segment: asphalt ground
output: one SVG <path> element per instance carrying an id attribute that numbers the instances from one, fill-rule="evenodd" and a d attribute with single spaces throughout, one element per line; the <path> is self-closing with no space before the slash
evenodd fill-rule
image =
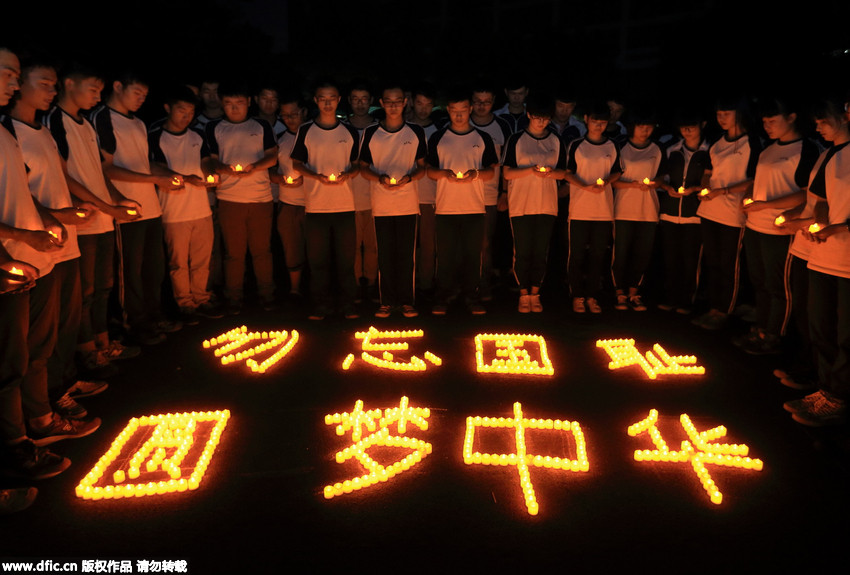
<path id="1" fill-rule="evenodd" d="M 187 561 L 190 573 L 372 572 L 384 569 L 409 572 L 496 572 L 546 568 L 599 572 L 730 571 L 732 567 L 816 570 L 831 564 L 847 538 L 849 438 L 847 427 L 807 428 L 793 421 L 781 404 L 803 394 L 780 385 L 772 373 L 785 357 L 748 355 L 730 344 L 730 337 L 748 327 L 739 318 L 721 332 L 707 332 L 688 323 L 690 318 L 652 308 L 646 312 L 614 311 L 609 303 L 599 316 L 573 314 L 561 290 L 544 293 L 544 314 L 517 314 L 514 293 L 501 291 L 484 316 L 472 316 L 457 306 L 444 317 L 374 319 L 366 303 L 360 320 L 307 321 L 305 305 L 291 304 L 271 314 L 248 306 L 242 314 L 189 326 L 121 366 L 105 393 L 80 401 L 104 422 L 95 435 L 52 445 L 74 462 L 62 475 L 39 483 L 40 495 L 30 510 L 4 518 L 2 557 Z M 77 498 L 75 488 L 134 416 L 226 409 L 232 414 L 198 489 L 152 496 L 93 501 Z M 530 466 L 529 476 L 540 508 L 537 515 L 528 514 L 516 466 L 464 464 L 463 448 L 468 416 L 513 418 L 515 402 L 520 402 L 524 417 L 578 422 L 584 435 L 589 466 L 585 473 Z M 352 443 L 350 430 L 342 437 L 324 419 L 329 414 L 353 411 L 359 399 L 365 410 L 398 407 L 402 397 L 430 411 L 426 431 L 409 424 L 405 434 L 432 444 L 431 454 L 388 481 L 326 499 L 323 488 L 366 473 L 354 459 L 337 464 L 335 454 Z M 762 471 L 706 466 L 722 495 L 721 504 L 711 503 L 690 462 L 636 462 L 634 451 L 654 448 L 648 433 L 630 437 L 628 427 L 646 418 L 652 408 L 660 412 L 657 428 L 672 451 L 688 438 L 679 420 L 685 412 L 700 432 L 724 425 L 727 435 L 714 441 L 748 445 L 750 457 L 764 461 Z M 544 337 L 554 371 L 552 376 L 479 373 L 476 369 L 474 336 L 487 333 L 532 334 Z M 297 330 L 301 338 L 289 354 L 264 374 L 253 374 L 243 361 L 225 366 L 201 342 L 244 324 L 251 330 Z M 597 339 L 632 338 L 641 354 L 658 342 L 672 355 L 695 355 L 704 375 L 659 374 L 653 381 L 637 365 L 611 370 Z M 399 362 L 429 350 L 443 361 L 420 372 L 395 372 L 365 363 L 355 332 L 369 329 L 423 330 L 423 337 L 409 337 L 410 350 L 394 352 Z M 567 431 L 526 429 L 527 453 L 576 459 L 576 437 Z M 518 452 L 514 428 L 477 428 L 474 450 L 508 454 Z M 386 466 L 413 451 L 408 448 L 373 447 L 368 453 Z M 341 365 L 349 352 L 358 357 L 346 371 Z M 532 359 L 539 359 L 537 343 L 526 343 Z M 198 427 L 199 446 L 209 428 Z M 127 450 L 117 460 L 126 470 Z"/>

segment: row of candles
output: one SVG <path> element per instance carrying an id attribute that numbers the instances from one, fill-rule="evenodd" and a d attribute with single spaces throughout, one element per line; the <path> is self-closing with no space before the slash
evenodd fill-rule
<path id="1" fill-rule="evenodd" d="M 398 371 L 427 371 L 427 363 L 413 354 L 407 361 L 398 361 L 391 352 L 396 351 L 405 351 L 409 349 L 409 344 L 405 341 L 376 342 L 375 340 L 382 339 L 394 340 L 412 338 L 420 338 L 424 336 L 424 331 L 420 329 L 412 330 L 379 330 L 372 325 L 368 330 L 355 332 L 355 339 L 361 339 L 361 358 L 367 363 L 380 368 Z M 438 366 L 442 364 L 442 359 L 431 352 L 427 350 L 424 354 L 424 359 Z M 355 354 L 348 354 L 341 365 L 344 370 L 348 370 L 356 358 Z M 382 356 L 378 357 L 369 352 L 380 352 Z"/>
<path id="2" fill-rule="evenodd" d="M 712 503 L 719 505 L 722 501 L 722 494 L 705 466 L 711 464 L 742 469 L 759 471 L 763 470 L 763 460 L 747 457 L 749 449 L 745 444 L 712 443 L 712 441 L 726 435 L 727 430 L 723 425 L 699 433 L 687 414 L 680 414 L 680 422 L 690 440 L 681 441 L 681 447 L 679 451 L 670 450 L 657 428 L 659 414 L 656 409 L 651 409 L 647 417 L 639 422 L 629 426 L 627 430 L 628 435 L 634 437 L 647 431 L 656 449 L 634 451 L 634 460 L 639 461 L 670 462 L 681 463 L 690 462 L 694 471 Z"/>
<path id="3" fill-rule="evenodd" d="M 341 464 L 353 458 L 357 460 L 368 473 L 326 486 L 322 489 L 324 497 L 328 499 L 386 482 L 399 474 L 409 470 L 432 452 L 432 445 L 420 439 L 398 435 L 390 435 L 388 426 L 396 422 L 398 434 L 406 433 L 408 422 L 423 430 L 428 430 L 429 409 L 410 406 L 408 396 L 402 396 L 398 407 L 389 408 L 384 411 L 380 409 L 363 410 L 363 400 L 356 400 L 354 411 L 325 415 L 326 425 L 336 425 L 336 434 L 343 435 L 348 431 L 352 431 L 351 438 L 355 443 L 343 449 L 335 454 L 335 461 Z M 398 461 L 386 466 L 377 462 L 368 454 L 368 450 L 373 446 L 406 448 L 413 450 Z M 362 426 L 372 432 L 366 438 L 362 437 Z"/>
<path id="4" fill-rule="evenodd" d="M 554 369 L 548 355 L 545 339 L 537 335 L 492 334 L 487 333 L 475 335 L 475 346 L 476 368 L 479 373 L 493 373 L 554 376 Z M 495 357 L 489 364 L 484 362 L 484 342 L 493 342 L 496 348 Z M 529 342 L 538 344 L 540 361 L 530 359 L 530 355 L 524 347 Z"/>
<path id="5" fill-rule="evenodd" d="M 224 410 L 155 415 L 132 418 L 112 443 L 110 447 L 75 488 L 76 497 L 88 500 L 117 499 L 180 492 L 197 489 L 202 481 L 230 417 L 230 410 Z M 128 443 L 141 429 L 150 426 L 154 428 L 149 438 L 127 461 L 127 470 L 121 465 L 110 474 L 114 484 L 102 486 L 96 485 L 114 464 Z M 195 441 L 194 437 L 197 432 L 197 422 L 215 422 L 189 476 L 183 478 L 181 465 Z M 161 466 L 171 479 L 136 483 L 125 483 L 126 479 L 137 479 L 140 475 L 141 465 L 144 461 L 146 472 L 152 473 Z M 171 456 L 167 456 L 167 449 L 173 449 Z"/>
<path id="6" fill-rule="evenodd" d="M 636 348 L 634 339 L 626 338 L 597 340 L 596 346 L 605 350 L 611 360 L 608 365 L 610 371 L 633 365 L 639 365 L 650 379 L 656 379 L 659 374 L 688 375 L 699 375 L 705 373 L 705 367 L 694 365 L 698 359 L 692 355 L 670 356 L 659 343 L 654 344 L 653 351 L 647 351 L 644 357 Z"/>
<path id="7" fill-rule="evenodd" d="M 539 506 L 530 477 L 529 466 L 575 472 L 587 472 L 589 468 L 585 439 L 579 423 L 554 419 L 524 418 L 520 401 L 513 404 L 514 418 L 471 416 L 467 418 L 466 432 L 463 447 L 463 462 L 468 465 L 478 464 L 500 466 L 515 466 L 519 475 L 522 492 L 527 511 L 531 515 L 538 515 Z M 557 430 L 571 432 L 575 441 L 576 451 L 575 459 L 528 454 L 526 447 L 526 429 Z M 480 427 L 501 428 L 513 428 L 516 447 L 516 452 L 508 454 L 493 454 L 474 451 L 475 430 Z"/>
<path id="8" fill-rule="evenodd" d="M 291 332 L 279 330 L 256 332 L 249 332 L 246 325 L 232 329 L 215 337 L 202 342 L 202 348 L 207 349 L 215 348 L 214 355 L 220 359 L 222 365 L 227 365 L 244 360 L 253 373 L 263 373 L 287 356 L 294 346 L 299 342 L 300 334 L 296 329 Z M 253 358 L 274 348 L 278 348 L 275 352 L 261 362 Z M 235 350 L 257 341 L 264 341 L 243 351 L 231 353 Z"/>

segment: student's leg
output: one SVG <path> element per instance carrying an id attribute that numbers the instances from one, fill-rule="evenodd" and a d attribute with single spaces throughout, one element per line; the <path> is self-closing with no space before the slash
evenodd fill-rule
<path id="1" fill-rule="evenodd" d="M 458 247 L 462 255 L 461 282 L 462 292 L 467 303 L 479 301 L 478 289 L 481 281 L 482 261 L 482 246 L 481 239 L 484 233 L 486 222 L 486 214 L 470 214 L 462 216 L 460 245 Z"/>
<path id="2" fill-rule="evenodd" d="M 277 228 L 280 235 L 290 282 L 290 292 L 299 294 L 301 290 L 301 277 L 306 261 L 306 253 L 304 223 L 304 206 L 296 206 L 281 202 L 277 223 Z"/>
<path id="3" fill-rule="evenodd" d="M 769 312 L 767 320 L 766 331 L 770 334 L 777 336 L 784 335 L 790 315 L 789 287 L 788 282 L 789 251 L 791 236 L 787 235 L 779 236 L 767 235 L 763 240 L 763 250 L 765 265 L 765 288 L 769 297 Z"/>
<path id="4" fill-rule="evenodd" d="M 307 248 L 307 259 L 311 272 L 311 292 L 314 305 L 328 313 L 332 305 L 330 289 L 331 228 L 329 219 L 331 214 L 315 213 L 307 213 L 305 219 L 306 244 Z"/>
<path id="5" fill-rule="evenodd" d="M 588 297 L 598 299 L 598 295 L 601 288 L 603 270 L 610 269 L 610 261 L 606 267 L 606 257 L 607 251 L 611 238 L 613 227 L 613 222 L 597 221 L 591 223 L 589 240 L 587 273 L 586 277 L 585 288 Z"/>
<path id="6" fill-rule="evenodd" d="M 536 288 L 541 288 L 545 276 L 548 264 L 548 252 L 551 241 L 553 228 L 555 221 L 555 216 L 540 214 L 533 217 L 534 224 L 532 241 L 531 264 L 529 272 L 529 281 L 532 292 Z"/>
<path id="7" fill-rule="evenodd" d="M 211 295 L 207 288 L 211 256 L 214 238 L 214 234 L 212 216 L 192 221 L 191 233 L 189 244 L 189 281 L 193 307 L 197 307 L 209 303 Z"/>
<path id="8" fill-rule="evenodd" d="M 532 279 L 531 275 L 535 232 L 534 226 L 535 224 L 533 216 L 515 216 L 510 219 L 514 242 L 514 250 L 513 267 L 514 275 L 520 290 L 529 290 L 532 283 Z"/>
<path id="9" fill-rule="evenodd" d="M 48 358 L 53 354 L 56 342 L 56 335 L 58 303 L 54 287 L 55 277 L 50 273 L 36 280 L 36 285 L 29 291 L 29 325 L 27 335 L 28 363 L 21 385 L 21 395 L 24 414 L 28 421 L 41 419 L 51 415 L 53 411 L 48 398 L 47 365 Z M 43 426 L 48 421 L 42 421 Z"/>
<path id="10" fill-rule="evenodd" d="M 356 284 L 354 270 L 356 235 L 354 212 L 340 212 L 331 215 L 334 247 L 334 256 L 336 261 L 337 277 L 339 284 L 339 301 L 345 313 L 353 311 L 356 295 Z"/>
<path id="11" fill-rule="evenodd" d="M 223 250 L 225 285 L 225 295 L 229 303 L 236 305 L 241 305 L 244 294 L 245 261 L 248 244 L 248 231 L 246 207 L 239 203 L 224 201 L 220 201 L 218 207 L 219 220 L 221 227 Z"/>
<path id="12" fill-rule="evenodd" d="M 78 257 L 55 265 L 51 274 L 55 276 L 54 287 L 54 298 L 57 303 L 57 316 L 56 343 L 53 354 L 49 357 L 47 365 L 48 375 L 48 395 L 52 402 L 62 397 L 69 386 L 73 384 L 76 372 L 74 358 L 81 317 L 81 299 Z"/>
<path id="13" fill-rule="evenodd" d="M 396 282 L 396 243 L 394 218 L 390 216 L 379 216 L 374 218 L 374 224 L 377 241 L 379 276 L 378 275 L 380 300 L 381 305 L 393 307 L 399 304 Z"/>
<path id="14" fill-rule="evenodd" d="M 191 231 L 192 222 L 176 222 L 163 224 L 164 236 L 168 259 L 168 267 L 173 293 L 177 306 L 184 312 L 191 311 L 195 306 L 192 298 L 189 268 L 189 258 Z"/>
<path id="15" fill-rule="evenodd" d="M 261 300 L 267 303 L 273 301 L 275 287 L 273 275 L 273 260 L 271 250 L 271 232 L 274 220 L 274 209 L 273 202 L 247 204 L 247 241 L 252 260 L 253 269 L 257 282 L 257 289 Z"/>
<path id="16" fill-rule="evenodd" d="M 568 238 L 569 243 L 568 264 L 568 274 L 571 297 L 576 298 L 583 298 L 587 296 L 586 289 L 585 272 L 584 268 L 587 254 L 587 246 L 590 239 L 591 222 L 579 220 L 568 220 Z"/>
<path id="17" fill-rule="evenodd" d="M 631 259 L 630 264 L 627 268 L 627 273 L 625 277 L 626 285 L 631 289 L 638 288 L 641 284 L 651 261 L 657 225 L 655 222 L 634 222 L 635 232 L 633 236 L 633 242 L 631 252 Z"/>
<path id="18" fill-rule="evenodd" d="M 634 224 L 637 222 L 623 220 L 615 220 L 614 229 L 614 248 L 611 269 L 613 283 L 616 290 L 621 290 L 625 292 L 631 286 L 630 280 L 627 276 L 632 264 L 633 252 L 637 229 Z"/>
<path id="19" fill-rule="evenodd" d="M 437 215 L 435 220 L 436 268 L 436 287 L 435 300 L 438 305 L 446 305 L 453 293 L 456 286 L 457 264 L 459 257 L 459 248 L 458 244 L 461 224 L 458 216 L 450 215 Z"/>
<path id="20" fill-rule="evenodd" d="M 396 250 L 396 275 L 395 280 L 398 303 L 402 305 L 414 305 L 415 299 L 415 258 L 418 215 L 407 215 L 394 218 L 395 222 Z"/>
<path id="21" fill-rule="evenodd" d="M 0 294 L 0 432 L 3 440 L 19 440 L 27 435 L 22 408 L 21 385 L 28 361 L 27 335 L 29 323 L 29 292 L 17 294 Z"/>
<path id="22" fill-rule="evenodd" d="M 419 204 L 420 211 L 418 241 L 418 249 L 416 258 L 417 266 L 416 275 L 419 290 L 431 290 L 434 284 L 436 261 L 435 222 L 435 206 L 431 204 Z"/>

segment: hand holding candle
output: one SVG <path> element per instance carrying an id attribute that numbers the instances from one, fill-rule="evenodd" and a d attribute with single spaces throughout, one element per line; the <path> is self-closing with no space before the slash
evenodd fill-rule
<path id="1" fill-rule="evenodd" d="M 786 222 L 786 218 L 782 215 L 780 214 L 779 216 L 775 218 L 774 223 L 775 226 L 781 226 Z"/>
<path id="2" fill-rule="evenodd" d="M 596 181 L 596 185 L 599 186 L 604 186 L 605 184 L 605 180 L 601 178 L 598 178 Z"/>

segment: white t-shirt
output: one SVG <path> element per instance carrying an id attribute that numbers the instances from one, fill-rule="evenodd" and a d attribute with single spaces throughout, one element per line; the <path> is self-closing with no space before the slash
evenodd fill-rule
<path id="1" fill-rule="evenodd" d="M 218 156 L 219 161 L 230 166 L 254 164 L 264 158 L 266 150 L 277 147 L 271 127 L 267 122 L 253 118 L 249 118 L 237 124 L 222 118 L 206 125 L 206 138 L 212 155 Z M 221 175 L 220 183 L 216 188 L 216 196 L 218 200 L 239 203 L 260 203 L 273 201 L 270 178 L 267 169 L 255 169 L 246 176 Z"/>
<path id="2" fill-rule="evenodd" d="M 571 142 L 568 155 L 567 169 L 588 185 L 594 184 L 599 178 L 606 179 L 612 174 L 620 171 L 619 152 L 617 146 L 613 141 L 608 139 L 600 143 L 594 143 L 585 138 Z M 569 212 L 569 220 L 606 221 L 613 221 L 614 217 L 612 187 L 610 183 L 605 185 L 602 193 L 591 192 L 573 185 L 570 186 Z"/>
<path id="3" fill-rule="evenodd" d="M 35 128 L 24 122 L 12 120 L 15 132 L 27 169 L 27 176 L 30 192 L 45 208 L 58 209 L 74 207 L 71 198 L 61 163 L 61 159 L 55 142 L 46 127 L 39 125 Z M 50 253 L 55 264 L 71 260 L 80 256 L 77 238 L 77 227 L 73 225 L 65 225 L 68 237 L 61 249 Z"/>
<path id="4" fill-rule="evenodd" d="M 333 128 L 324 128 L 311 121 L 300 126 L 291 154 L 292 159 L 300 161 L 316 173 L 328 176 L 350 170 L 352 165 L 358 158 L 359 135 L 355 129 L 339 121 Z M 310 213 L 330 213 L 354 211 L 355 207 L 350 179 L 334 184 L 326 184 L 314 179 L 306 179 L 304 184 L 305 192 L 305 212 Z"/>
<path id="5" fill-rule="evenodd" d="M 823 198 L 821 187 L 815 185 L 815 174 L 821 169 L 825 191 L 825 196 L 828 206 L 829 224 L 845 224 L 850 218 L 850 145 L 845 144 L 832 150 L 827 150 L 822 153 L 813 172 L 806 210 L 810 211 L 816 201 Z M 840 231 L 831 236 L 823 243 L 808 242 L 811 246 L 808 262 L 808 268 L 822 273 L 850 279 L 850 232 Z"/>
<path id="6" fill-rule="evenodd" d="M 372 189 L 371 182 L 358 173 L 350 181 L 356 211 L 367 211 L 372 209 L 371 194 Z M 363 136 L 366 129 L 375 124 L 371 124 L 365 128 L 357 128 L 346 122 L 351 128 L 357 132 L 358 136 L 358 152 L 362 144 Z"/>
<path id="7" fill-rule="evenodd" d="M 151 154 L 153 160 L 167 165 L 172 171 L 185 176 L 193 175 L 204 179 L 204 174 L 201 167 L 201 159 L 209 157 L 210 152 L 202 135 L 191 128 L 181 133 L 173 133 L 160 126 L 149 134 Z M 212 215 L 207 196 L 207 188 L 184 182 L 184 188 L 170 191 L 158 190 L 163 213 L 162 217 L 163 223 L 175 223 L 201 219 Z"/>
<path id="8" fill-rule="evenodd" d="M 711 175 L 709 181 L 709 188 L 714 189 L 730 187 L 753 178 L 758 151 L 753 149 L 748 135 L 744 134 L 733 140 L 722 137 L 709 148 L 711 163 Z M 696 213 L 699 217 L 732 227 L 744 227 L 747 217 L 742 208 L 744 191 L 735 193 L 728 193 L 700 203 Z"/>
<path id="9" fill-rule="evenodd" d="M 661 166 L 666 160 L 666 156 L 659 146 L 655 142 L 650 142 L 640 149 L 627 140 L 620 150 L 620 163 L 622 174 L 619 181 L 630 182 L 643 182 L 646 178 L 657 183 Z M 658 222 L 660 208 L 658 194 L 654 189 L 647 191 L 636 188 L 619 188 L 614 191 L 614 218 L 618 220 L 652 222 Z"/>
<path id="10" fill-rule="evenodd" d="M 817 157 L 817 149 L 813 143 L 803 138 L 787 143 L 775 142 L 761 151 L 756 169 L 753 187 L 753 200 L 758 201 L 768 201 L 784 197 L 798 192 L 807 185 L 811 169 Z M 746 227 L 759 232 L 772 235 L 790 235 L 789 231 L 775 225 L 775 218 L 786 210 L 779 207 L 747 212 Z"/>
<path id="11" fill-rule="evenodd" d="M 426 176 L 418 181 L 419 203 L 434 205 L 436 202 L 436 193 L 437 185 L 436 181 Z M 428 142 L 433 134 L 438 131 L 437 125 L 432 123 L 427 126 L 423 126 L 426 142 Z"/>
<path id="12" fill-rule="evenodd" d="M 375 124 L 365 129 L 360 149 L 360 161 L 372 166 L 377 173 L 386 175 L 399 179 L 415 170 L 418 160 L 426 158 L 427 152 L 424 131 L 420 126 L 406 123 L 402 127 L 392 133 L 379 124 Z M 419 214 L 419 204 L 418 181 L 412 181 L 402 186 L 390 189 L 377 182 L 371 182 L 371 208 L 374 217 Z"/>
<path id="13" fill-rule="evenodd" d="M 434 168 L 447 169 L 455 173 L 465 173 L 470 170 L 487 168 L 498 163 L 498 159 L 492 139 L 488 134 L 474 128 L 464 134 L 456 133 L 448 126 L 434 133 L 428 144 L 428 164 Z M 452 182 L 441 178 L 437 181 L 436 204 L 436 214 L 441 215 L 466 214 L 485 214 L 484 183 L 481 179 L 475 180 L 469 179 L 462 183 Z"/>
<path id="14" fill-rule="evenodd" d="M 54 107 L 44 121 L 56 141 L 59 152 L 65 159 L 68 175 L 102 201 L 111 205 L 113 201 L 108 189 L 102 166 L 102 160 L 95 130 L 91 123 L 86 119 L 78 121 L 59 107 Z M 114 231 L 114 219 L 110 216 L 98 210 L 89 218 L 88 223 L 77 230 L 78 235 L 93 235 Z"/>
<path id="15" fill-rule="evenodd" d="M 511 135 L 511 128 L 504 119 L 494 115 L 492 119 L 489 123 L 480 125 L 470 120 L 472 126 L 488 134 L 493 140 L 497 157 L 501 158 L 503 149 L 508 137 Z M 494 206 L 498 203 L 500 176 L 500 167 L 497 165 L 494 172 L 494 177 L 484 183 L 485 205 L 490 206 Z"/>
<path id="16" fill-rule="evenodd" d="M 20 147 L 14 136 L 4 127 L 0 126 L 0 222 L 15 228 L 41 231 L 45 229 L 28 187 L 26 169 Z M 37 251 L 25 242 L 2 238 L 2 245 L 13 259 L 28 263 L 38 269 L 39 277 L 43 277 L 53 269 L 54 263 L 50 253 Z"/>
<path id="17" fill-rule="evenodd" d="M 291 177 L 294 181 L 302 175 L 293 168 L 290 155 L 296 139 L 296 134 L 287 130 L 285 130 L 277 136 L 278 150 L 278 173 L 286 177 Z M 299 206 L 305 206 L 305 199 L 304 184 L 302 181 L 302 185 L 296 187 L 284 186 L 279 186 L 279 192 L 278 199 L 287 204 Z"/>
<path id="18" fill-rule="evenodd" d="M 146 125 L 137 116 L 126 116 L 104 105 L 91 116 L 96 130 L 101 148 L 113 156 L 113 165 L 143 174 L 151 174 Z M 154 183 L 113 180 L 113 184 L 125 197 L 138 203 L 141 207 L 141 220 L 153 219 L 161 216 L 161 208 Z"/>
<path id="19" fill-rule="evenodd" d="M 523 168 L 541 166 L 557 169 L 566 169 L 566 151 L 562 141 L 556 133 L 547 130 L 543 137 L 538 138 L 523 130 L 511 136 L 508 140 L 504 150 L 503 165 L 512 168 Z M 534 174 L 507 180 L 509 216 L 513 217 L 536 214 L 546 214 L 556 216 L 558 212 L 558 182 L 552 178 L 541 178 Z"/>

